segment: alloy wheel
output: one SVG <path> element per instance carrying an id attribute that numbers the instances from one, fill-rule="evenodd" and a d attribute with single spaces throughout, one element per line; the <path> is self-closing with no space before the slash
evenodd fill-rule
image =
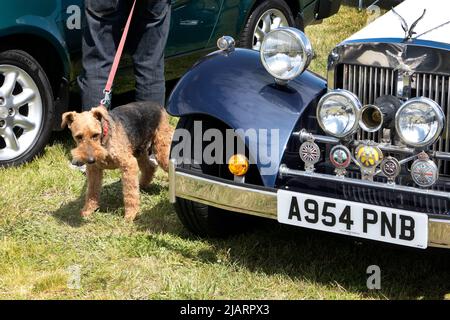
<path id="1" fill-rule="evenodd" d="M 17 66 L 9 65 L 0 65 L 0 161 L 6 161 L 17 158 L 33 146 L 39 136 L 40 131 L 43 119 L 43 106 L 42 99 L 37 86 L 35 82 L 29 74 Z"/>
<path id="2" fill-rule="evenodd" d="M 256 25 L 253 35 L 253 49 L 259 51 L 263 42 L 265 35 L 271 31 L 280 27 L 290 27 L 287 19 L 283 12 L 277 9 L 270 9 L 262 14 Z"/>

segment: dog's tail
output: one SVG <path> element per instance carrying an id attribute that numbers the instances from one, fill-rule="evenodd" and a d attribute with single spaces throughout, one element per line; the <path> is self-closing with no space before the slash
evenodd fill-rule
<path id="1" fill-rule="evenodd" d="M 159 123 L 155 133 L 152 145 L 153 151 L 160 167 L 167 172 L 168 172 L 170 152 L 171 144 L 174 132 L 174 130 L 169 123 L 168 115 L 163 108 L 161 115 Z"/>

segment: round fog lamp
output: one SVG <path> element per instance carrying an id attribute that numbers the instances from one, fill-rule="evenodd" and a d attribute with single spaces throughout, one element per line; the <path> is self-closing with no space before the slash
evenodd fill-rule
<path id="1" fill-rule="evenodd" d="M 317 109 L 317 119 L 320 126 L 327 134 L 335 137 L 342 138 L 354 133 L 358 128 L 358 126 L 360 115 L 361 104 L 358 98 L 351 92 L 339 89 L 330 92 L 324 95 L 319 102 Z"/>
<path id="2" fill-rule="evenodd" d="M 406 144 L 413 147 L 425 147 L 434 143 L 440 136 L 444 127 L 445 121 L 445 116 L 440 106 L 434 101 L 428 98 L 422 97 L 411 99 L 404 103 L 399 109 L 396 114 L 395 121 L 396 130 L 401 140 Z"/>
<path id="3" fill-rule="evenodd" d="M 233 175 L 238 176 L 244 176 L 248 171 L 249 167 L 249 163 L 248 159 L 244 155 L 238 154 L 232 156 L 229 160 L 229 164 L 228 166 L 229 170 Z"/>

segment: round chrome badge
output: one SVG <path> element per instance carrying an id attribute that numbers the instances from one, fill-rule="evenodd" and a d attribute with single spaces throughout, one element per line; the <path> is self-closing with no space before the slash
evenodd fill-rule
<path id="1" fill-rule="evenodd" d="M 344 177 L 346 174 L 346 168 L 350 165 L 351 161 L 351 155 L 350 150 L 346 147 L 342 145 L 337 145 L 332 148 L 330 152 L 330 161 L 336 169 L 335 170 L 336 175 L 340 177 Z"/>
<path id="2" fill-rule="evenodd" d="M 301 160 L 305 163 L 305 170 L 308 171 L 314 171 L 314 165 L 319 162 L 320 158 L 320 150 L 319 146 L 315 143 L 311 141 L 308 141 L 303 143 L 300 147 L 300 151 L 299 152 Z"/>
<path id="3" fill-rule="evenodd" d="M 351 154 L 348 148 L 342 145 L 337 145 L 331 149 L 330 156 L 330 160 L 333 165 L 337 168 L 346 168 L 350 165 L 351 159 Z"/>
<path id="4" fill-rule="evenodd" d="M 374 168 L 378 166 L 379 165 L 383 158 L 383 154 L 381 150 L 376 146 L 366 145 L 361 145 L 359 146 L 358 146 L 355 153 L 356 157 L 356 158 L 361 166 L 367 168 Z"/>
<path id="5" fill-rule="evenodd" d="M 418 159 L 412 164 L 411 169 L 411 176 L 416 184 L 422 187 L 429 187 L 436 183 L 439 177 L 438 168 L 434 161 L 430 160 L 428 155 L 423 152 L 418 156 Z"/>
<path id="6" fill-rule="evenodd" d="M 391 183 L 395 183 L 395 179 L 397 178 L 401 171 L 401 165 L 399 161 L 395 158 L 390 156 L 383 160 L 380 166 L 381 168 L 382 173 L 388 178 L 388 182 Z"/>

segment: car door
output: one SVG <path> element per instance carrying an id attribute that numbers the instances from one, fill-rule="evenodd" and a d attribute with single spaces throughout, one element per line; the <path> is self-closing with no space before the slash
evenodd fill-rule
<path id="1" fill-rule="evenodd" d="M 216 25 L 224 0 L 174 0 L 172 6 L 171 28 L 166 49 L 166 56 L 168 57 L 188 52 L 200 50 L 206 47 Z"/>
<path id="2" fill-rule="evenodd" d="M 206 47 L 210 39 L 216 25 L 224 0 L 173 0 L 171 19 L 171 28 L 166 49 L 166 58 L 195 51 L 200 51 Z M 80 54 L 81 56 L 81 38 L 83 23 L 80 28 L 73 28 L 63 27 L 64 35 L 71 53 L 72 63 L 72 75 L 78 75 L 81 71 Z M 131 58 L 128 54 L 125 54 L 115 84 L 115 93 L 126 91 L 133 88 L 133 76 Z M 61 8 L 61 13 L 64 23 L 72 27 L 77 21 L 70 18 L 76 17 L 78 6 L 82 16 L 84 13 L 84 0 L 59 0 Z M 177 68 L 176 72 L 169 70 L 167 78 L 170 79 L 179 77 L 192 63 L 187 64 Z M 71 80 L 75 80 L 74 76 Z"/>

